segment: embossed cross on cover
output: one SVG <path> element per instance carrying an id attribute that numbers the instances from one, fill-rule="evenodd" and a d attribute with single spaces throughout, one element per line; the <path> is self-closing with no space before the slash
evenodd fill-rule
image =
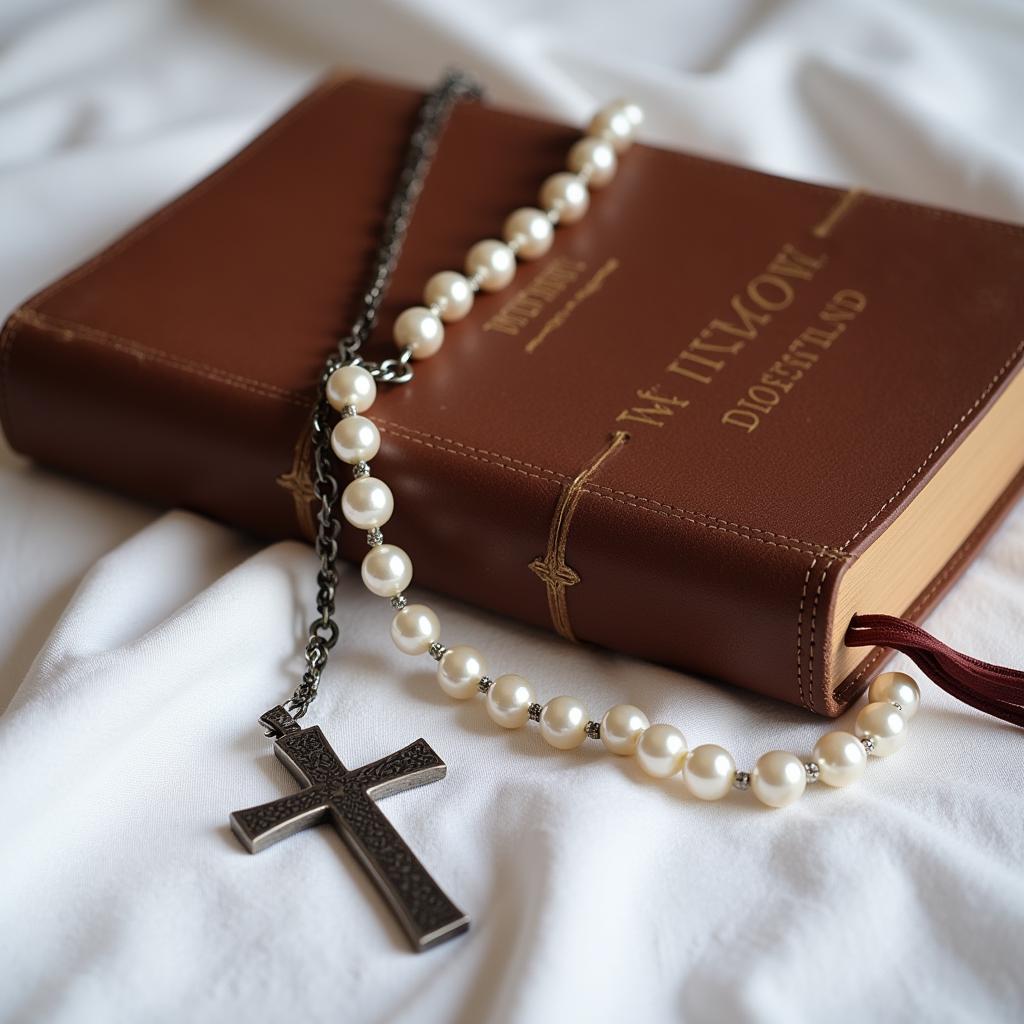
<path id="1" fill-rule="evenodd" d="M 339 834 L 379 888 L 417 951 L 423 950 L 467 930 L 469 918 L 450 901 L 376 805 L 377 799 L 444 778 L 446 765 L 423 739 L 368 765 L 352 770 L 346 769 L 318 727 L 302 728 L 279 706 L 260 719 L 277 737 L 274 753 L 304 787 L 296 793 L 234 813 L 230 817 L 232 830 L 250 853 L 257 853 L 278 841 L 330 817 Z"/>

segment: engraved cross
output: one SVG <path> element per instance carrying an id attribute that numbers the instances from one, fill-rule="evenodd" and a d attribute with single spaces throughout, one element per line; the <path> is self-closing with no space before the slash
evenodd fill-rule
<path id="1" fill-rule="evenodd" d="M 250 853 L 256 853 L 298 831 L 329 818 L 390 905 L 416 951 L 422 951 L 469 928 L 468 918 L 451 902 L 377 807 L 377 799 L 444 778 L 446 766 L 423 739 L 368 765 L 352 770 L 346 769 L 318 727 L 302 728 L 283 707 L 274 708 L 260 719 L 276 737 L 275 754 L 304 787 L 295 793 L 230 815 L 233 832 Z"/>

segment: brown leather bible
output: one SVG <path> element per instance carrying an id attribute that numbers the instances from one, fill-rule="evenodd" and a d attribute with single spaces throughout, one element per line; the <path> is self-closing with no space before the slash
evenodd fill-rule
<path id="1" fill-rule="evenodd" d="M 1024 460 L 1024 229 L 946 211 L 779 178 L 637 143 L 581 222 L 559 229 L 549 255 L 522 266 L 507 290 L 480 296 L 467 319 L 449 326 L 442 353 L 417 367 L 414 382 L 383 389 L 373 411 L 385 439 L 374 469 L 395 490 L 397 512 L 386 534 L 414 556 L 417 588 L 433 588 L 558 633 L 690 670 L 834 716 L 864 689 L 883 652 L 845 648 L 842 634 L 855 611 L 920 616 L 950 584 L 1018 491 Z M 41 462 L 159 504 L 188 507 L 271 538 L 311 536 L 308 422 L 319 372 L 363 288 L 421 93 L 386 82 L 355 76 L 327 81 L 217 173 L 17 310 L 4 328 L 0 361 L 0 417 L 11 445 Z M 390 355 L 392 321 L 438 269 L 459 268 L 471 243 L 497 234 L 509 210 L 535 204 L 539 182 L 561 166 L 580 129 L 474 103 L 459 105 L 442 139 L 368 354 Z M 347 529 L 347 557 L 362 557 L 364 538 Z"/>

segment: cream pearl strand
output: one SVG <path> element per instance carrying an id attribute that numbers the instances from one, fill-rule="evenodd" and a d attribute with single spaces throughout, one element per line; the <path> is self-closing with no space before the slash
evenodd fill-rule
<path id="1" fill-rule="evenodd" d="M 857 715 L 853 733 L 832 730 L 820 738 L 807 761 L 783 750 L 765 753 L 750 772 L 738 771 L 733 757 L 721 745 L 705 744 L 689 750 L 681 730 L 668 723 L 653 723 L 636 705 L 616 704 L 598 721 L 592 720 L 581 700 L 561 695 L 540 704 L 529 681 L 516 673 L 490 677 L 484 656 L 470 645 L 446 646 L 440 642 L 441 628 L 437 614 L 425 604 L 409 604 L 403 593 L 412 582 L 412 561 L 403 549 L 383 542 L 381 527 L 390 519 L 395 505 L 388 485 L 370 475 L 370 465 L 358 455 L 379 446 L 379 435 L 367 433 L 367 444 L 354 444 L 347 424 L 362 417 L 374 400 L 377 386 L 369 370 L 352 364 L 335 371 L 329 391 L 332 404 L 338 403 L 342 417 L 334 431 L 345 441 L 333 443 L 338 457 L 353 465 L 354 478 L 341 495 L 342 513 L 351 524 L 366 531 L 370 549 L 362 563 L 362 580 L 372 593 L 389 598 L 396 611 L 390 631 L 397 648 L 408 655 L 428 655 L 436 661 L 438 682 L 444 692 L 460 701 L 482 694 L 489 717 L 502 728 L 517 729 L 532 721 L 538 723 L 545 742 L 558 749 L 573 750 L 589 738 L 601 741 L 610 754 L 635 757 L 641 769 L 652 778 L 667 779 L 681 773 L 688 792 L 702 800 L 719 800 L 733 789 L 749 789 L 767 807 L 785 807 L 800 798 L 808 783 L 822 782 L 831 787 L 844 787 L 860 779 L 870 753 L 881 758 L 897 751 L 905 742 L 908 723 L 920 706 L 920 691 L 912 676 L 894 671 L 875 678 L 868 691 L 869 702 Z"/>
<path id="2" fill-rule="evenodd" d="M 394 322 L 393 341 L 415 361 L 437 354 L 445 339 L 445 325 L 463 319 L 472 309 L 476 292 L 499 292 L 513 281 L 519 260 L 535 260 L 545 255 L 552 247 L 555 225 L 579 222 L 589 208 L 591 189 L 603 188 L 615 178 L 619 156 L 629 148 L 644 118 L 640 106 L 624 99 L 606 106 L 593 117 L 585 135 L 572 146 L 567 157 L 566 170 L 551 175 L 539 186 L 538 207 L 522 207 L 507 215 L 499 238 L 481 239 L 468 250 L 462 271 L 444 270 L 431 276 L 424 287 L 423 304 L 402 310 Z"/>
<path id="3" fill-rule="evenodd" d="M 869 754 L 886 757 L 904 745 L 908 723 L 920 705 L 920 690 L 911 676 L 898 672 L 882 674 L 869 686 L 869 703 L 858 713 L 853 732 L 833 731 L 822 736 L 806 762 L 786 751 L 771 751 L 760 758 L 751 772 L 739 771 L 727 749 L 711 743 L 689 750 L 681 730 L 667 723 L 651 723 L 642 709 L 630 704 L 614 705 L 599 721 L 591 720 L 581 700 L 561 695 L 540 705 L 528 680 L 514 673 L 490 678 L 484 656 L 470 645 L 444 646 L 438 616 L 425 604 L 409 604 L 404 594 L 413 577 L 412 561 L 403 549 L 383 542 L 382 528 L 392 517 L 395 501 L 386 483 L 371 476 L 369 464 L 380 448 L 380 433 L 365 415 L 376 399 L 376 382 L 371 371 L 353 361 L 333 371 L 327 385 L 328 403 L 342 415 L 330 438 L 337 458 L 353 467 L 353 480 L 340 496 L 345 520 L 366 533 L 370 548 L 361 565 L 362 582 L 374 594 L 388 598 L 396 612 L 390 629 L 397 648 L 408 655 L 430 655 L 437 663 L 438 683 L 446 694 L 461 701 L 482 694 L 489 717 L 502 728 L 515 729 L 536 721 L 547 744 L 561 750 L 577 749 L 587 738 L 599 740 L 610 754 L 635 757 L 642 770 L 652 778 L 665 779 L 681 774 L 688 792 L 702 800 L 720 800 L 732 790 L 749 790 L 768 807 L 785 807 L 800 798 L 808 783 L 820 781 L 831 787 L 845 787 L 862 776 Z M 396 318 L 393 340 L 415 360 L 434 355 L 444 342 L 444 324 L 460 320 L 471 311 L 476 291 L 499 291 L 513 280 L 517 260 L 542 257 L 552 246 L 554 225 L 576 223 L 588 211 L 590 187 L 603 187 L 613 179 L 619 155 L 628 149 L 644 116 L 637 104 L 621 100 L 597 112 L 585 136 L 570 149 L 566 171 L 551 175 L 539 188 L 540 209 L 526 207 L 513 211 L 503 223 L 502 240 L 486 239 L 475 244 L 467 254 L 464 274 L 448 270 L 432 275 L 423 291 L 426 305 L 407 308 Z"/>

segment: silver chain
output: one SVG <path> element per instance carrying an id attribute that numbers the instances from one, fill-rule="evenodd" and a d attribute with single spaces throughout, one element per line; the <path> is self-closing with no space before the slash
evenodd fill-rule
<path id="1" fill-rule="evenodd" d="M 339 339 L 337 349 L 327 360 L 320 380 L 311 431 L 313 490 L 318 507 L 315 549 L 320 561 L 316 606 L 319 616 L 311 622 L 305 652 L 306 667 L 301 681 L 285 707 L 295 719 L 302 718 L 317 696 L 321 675 L 340 633 L 335 615 L 339 521 L 336 511 L 339 487 L 332 465 L 330 439 L 330 408 L 326 396 L 327 380 L 341 365 L 358 364 L 370 371 L 378 382 L 405 383 L 413 379 L 409 348 L 396 357 L 376 362 L 365 361 L 359 353 L 373 330 L 382 301 L 403 246 L 408 227 L 443 129 L 453 108 L 462 99 L 480 99 L 483 90 L 463 71 L 447 70 L 438 86 L 423 100 L 388 211 L 369 284 L 362 297 L 359 312 L 349 333 Z"/>

